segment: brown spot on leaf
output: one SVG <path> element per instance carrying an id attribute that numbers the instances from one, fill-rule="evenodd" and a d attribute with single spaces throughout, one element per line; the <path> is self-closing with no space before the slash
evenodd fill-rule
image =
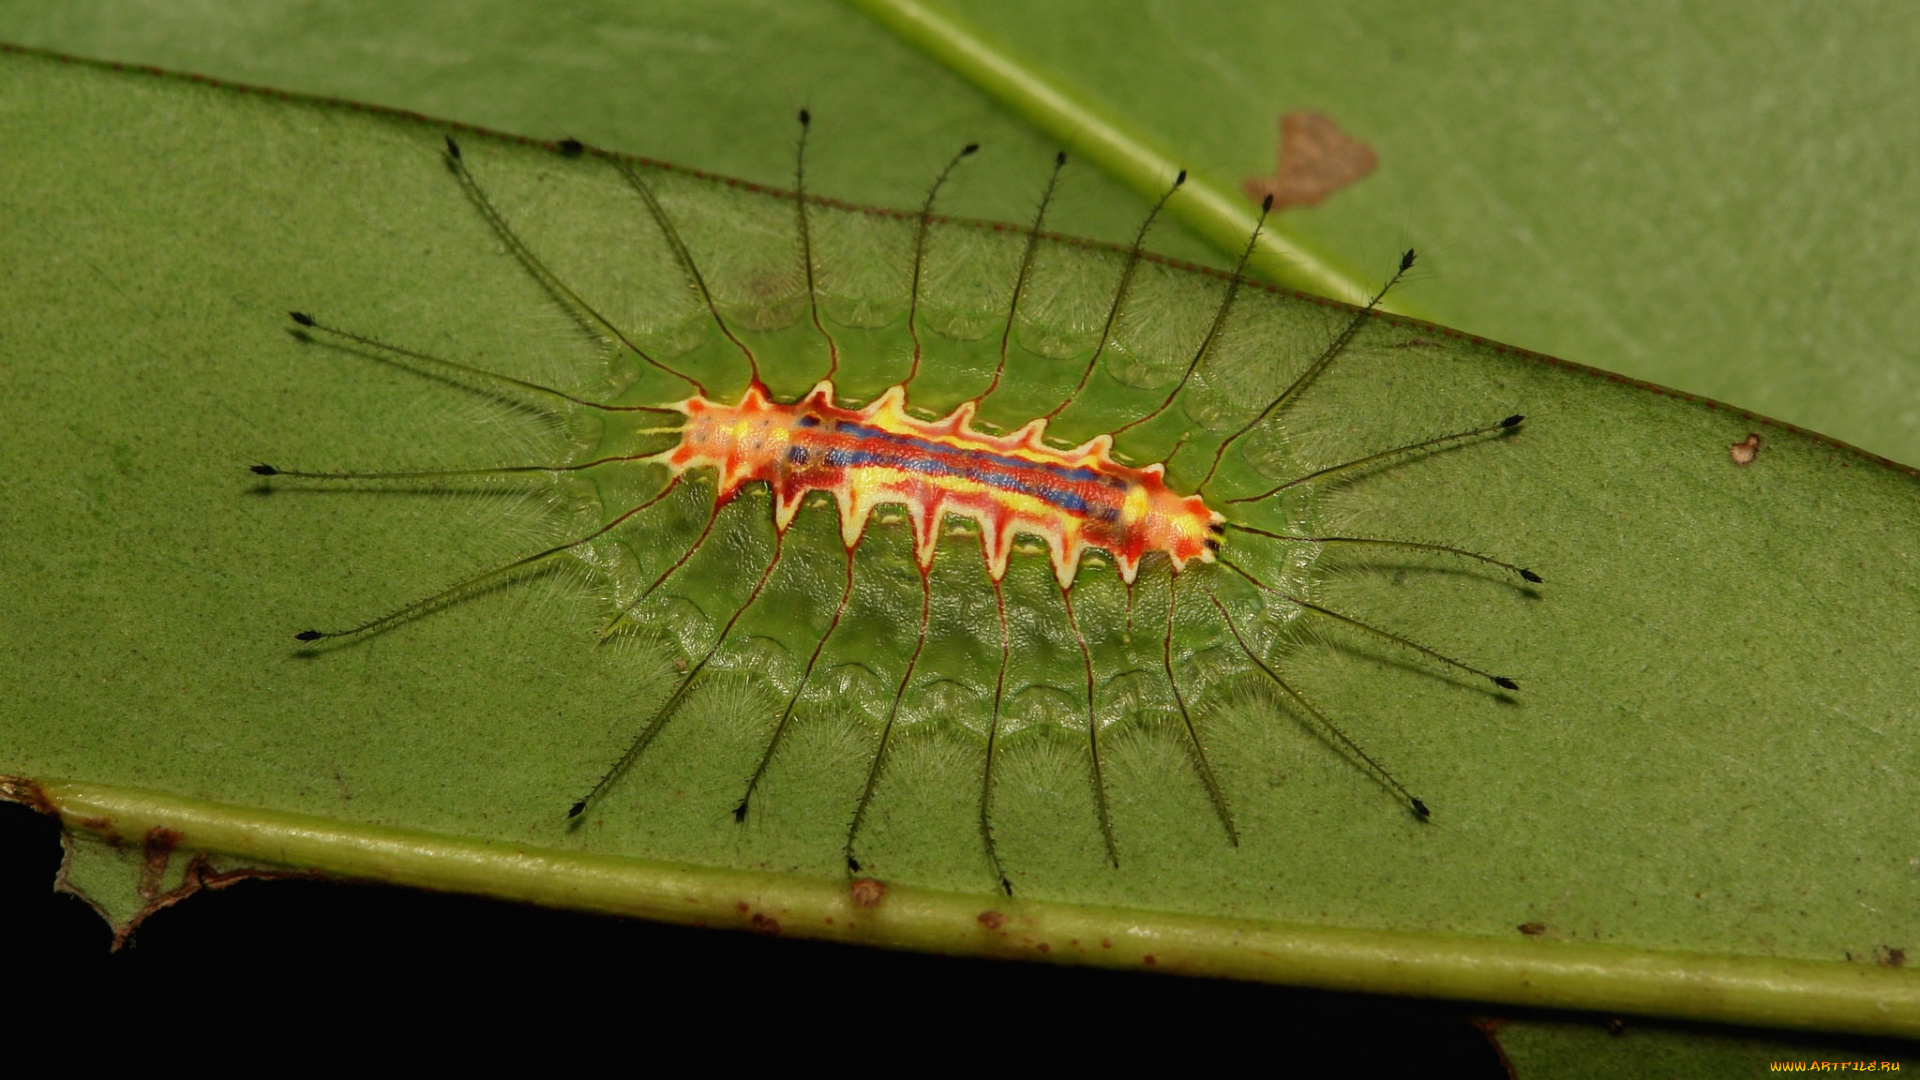
<path id="1" fill-rule="evenodd" d="M 1316 111 L 1295 111 L 1281 115 L 1277 173 L 1271 177 L 1249 177 L 1242 182 L 1243 190 L 1255 203 L 1272 196 L 1274 209 L 1317 205 L 1331 194 L 1368 176 L 1378 165 L 1377 153 L 1368 145 L 1345 133 L 1330 117 Z"/>
<path id="2" fill-rule="evenodd" d="M 1889 968 L 1902 968 L 1906 961 L 1906 949 L 1887 946 L 1881 946 L 1875 949 L 1875 957 L 1876 963 Z"/>
<path id="3" fill-rule="evenodd" d="M 750 920 L 750 929 L 755 932 L 777 937 L 781 931 L 780 923 L 774 918 L 763 913 L 755 913 Z"/>
<path id="4" fill-rule="evenodd" d="M 873 908 L 883 901 L 887 891 L 884 883 L 873 878 L 859 878 L 850 883 L 849 892 L 851 900 L 858 906 L 864 908 Z"/>
<path id="5" fill-rule="evenodd" d="M 1546 933 L 1548 927 L 1542 922 L 1535 921 L 1519 924 L 1517 928 L 1522 934 L 1529 936 L 1540 936 Z"/>
<path id="6" fill-rule="evenodd" d="M 159 888 L 168 867 L 172 853 L 180 845 L 181 834 L 157 825 L 148 831 L 144 838 L 142 849 L 144 858 L 137 889 L 138 895 L 150 904 L 159 893 Z"/>
<path id="7" fill-rule="evenodd" d="M 988 910 L 980 913 L 977 917 L 977 921 L 989 930 L 999 930 L 1006 921 L 1006 916 L 998 911 Z"/>
<path id="8" fill-rule="evenodd" d="M 1157 964 L 1157 958 L 1152 954 L 1145 954 L 1142 959 L 1143 964 L 1147 966 L 1153 966 Z"/>
<path id="9" fill-rule="evenodd" d="M 1729 456 L 1734 465 L 1743 466 L 1751 464 L 1757 457 L 1764 442 L 1763 437 L 1756 433 L 1749 433 L 1745 440 L 1729 445 Z"/>
<path id="10" fill-rule="evenodd" d="M 50 816 L 58 816 L 59 812 L 42 788 L 35 782 L 26 778 L 0 775 L 0 800 L 15 802 L 25 805 L 38 812 Z"/>
<path id="11" fill-rule="evenodd" d="M 1050 944 L 1045 942 L 1039 942 L 1037 946 L 1038 951 L 1044 954 L 1050 952 Z"/>

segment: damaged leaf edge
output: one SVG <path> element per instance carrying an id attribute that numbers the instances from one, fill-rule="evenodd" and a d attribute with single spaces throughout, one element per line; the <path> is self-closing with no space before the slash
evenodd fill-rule
<path id="1" fill-rule="evenodd" d="M 393 884 L 690 925 L 964 956 L 1033 960 L 1266 982 L 1293 986 L 1667 1017 L 1686 1020 L 1920 1038 L 1920 972 L 1853 963 L 1653 950 L 1610 945 L 1304 925 L 944 892 L 908 886 L 824 879 L 572 852 L 345 822 L 98 784 L 0 777 L 0 796 L 61 819 L 67 845 L 140 837 L 147 863 L 178 857 L 191 861 L 179 887 L 154 894 L 134 917 L 115 929 L 117 949 L 143 918 L 198 891 L 257 876 L 319 876 Z"/>

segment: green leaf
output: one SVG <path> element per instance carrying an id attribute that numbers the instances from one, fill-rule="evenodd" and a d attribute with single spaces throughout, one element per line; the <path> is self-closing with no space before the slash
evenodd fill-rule
<path id="1" fill-rule="evenodd" d="M 1253 237 L 1248 270 L 1275 282 L 1326 295 L 1355 294 L 1362 286 L 1318 254 L 1291 239 L 1285 226 L 1255 231 L 1262 218 L 1232 184 L 1202 173 L 1181 157 L 1171 154 L 1030 62 L 1012 54 L 945 13 L 914 0 L 850 0 L 879 23 L 1061 142 L 1071 154 L 1088 159 L 1151 203 L 1161 196 L 1175 175 L 1184 175 L 1185 183 L 1168 205 L 1169 216 L 1185 223 L 1225 254 L 1237 252 Z"/>
<path id="2" fill-rule="evenodd" d="M 1277 116 L 1300 108 L 1325 112 L 1381 154 L 1377 173 L 1318 208 L 1282 216 L 1285 235 L 1364 287 L 1410 242 L 1428 259 L 1429 275 L 1397 298 L 1411 312 L 1471 332 L 1725 401 L 1915 464 L 1920 456 L 1920 308 L 1911 303 L 1920 229 L 1905 209 L 1920 199 L 1920 131 L 1903 120 L 1907 71 L 1916 43 L 1898 4 L 1763 11 L 1724 1 L 1677 19 L 1665 5 L 1468 5 L 1181 5 L 1115 9 L 1102 3 L 957 1 L 938 6 L 1140 137 L 1226 185 L 1274 170 Z M 959 143 L 978 139 L 989 149 L 949 206 L 963 215 L 1024 221 L 1033 189 L 1022 164 L 1042 161 L 1055 146 L 867 19 L 831 0 L 779 4 L 485 4 L 453 10 L 377 4 L 293 3 L 267 17 L 245 2 L 169 8 L 97 1 L 0 7 L 0 40 L 390 106 L 546 138 L 570 133 L 591 143 L 775 184 L 787 177 L 791 111 L 805 103 L 821 118 L 818 188 L 854 202 L 904 206 Z M 1086 184 L 1062 208 L 1061 231 L 1118 242 L 1129 239 L 1138 208 L 1117 184 Z M 1156 247 L 1179 258 L 1228 262 L 1196 236 L 1163 231 Z"/>
<path id="3" fill-rule="evenodd" d="M 496 357 L 523 356 L 551 340 L 541 311 L 435 164 L 430 130 L 90 73 L 20 74 L 37 61 L 17 61 L 7 202 L 30 227 L 6 238 L 21 297 L 5 334 L 23 363 L 6 378 L 23 422 L 7 435 L 20 518 L 38 531 L 9 537 L 7 637 L 23 658 L 7 675 L 6 772 L 85 782 L 44 789 L 83 821 L 105 811 L 123 829 L 166 828 L 213 849 L 206 813 L 257 840 L 286 822 L 349 835 L 331 854 L 298 861 L 367 876 L 386 872 L 339 852 L 426 846 L 469 866 L 490 843 L 547 845 L 555 795 L 603 759 L 631 678 L 581 656 L 579 614 L 563 603 L 477 603 L 323 664 L 291 665 L 280 645 L 289 611 L 376 606 L 397 581 L 426 583 L 499 553 L 512 539 L 462 508 L 331 498 L 318 516 L 351 575 L 315 563 L 314 514 L 235 497 L 234 469 L 297 435 L 309 452 L 388 460 L 456 444 L 455 427 L 406 438 L 447 406 L 408 383 L 343 369 L 314 372 L 266 314 L 320 304 Z M 1278 780 L 1241 811 L 1258 819 L 1242 852 L 1224 849 L 1170 746 L 1143 746 L 1138 788 L 1165 774 L 1170 792 L 1124 811 L 1170 855 L 1160 876 L 1045 866 L 1034 912 L 1070 920 L 1088 903 L 1114 905 L 1161 937 L 1132 951 L 1219 971 L 1220 916 L 1292 923 L 1292 947 L 1403 956 L 1457 972 L 1503 955 L 1622 971 L 1620 947 L 1652 950 L 1652 971 L 1697 972 L 1691 951 L 1734 955 L 1737 974 L 1788 986 L 1789 1002 L 1738 1016 L 1857 1028 L 1852 1003 L 1912 1000 L 1912 981 L 1870 963 L 1908 938 L 1912 853 L 1889 827 L 1912 804 L 1911 661 L 1898 652 L 1914 610 L 1912 480 L 1822 443 L 1772 429 L 1758 463 L 1739 470 L 1726 453 L 1749 429 L 1740 418 L 1462 342 L 1442 378 L 1407 362 L 1352 373 L 1326 422 L 1424 434 L 1445 410 L 1513 401 L 1533 415 L 1518 458 L 1448 461 L 1385 481 L 1359 509 L 1412 532 L 1526 553 L 1551 579 L 1542 601 L 1490 623 L 1484 585 L 1354 582 L 1361 598 L 1527 674 L 1523 705 L 1509 710 L 1419 675 L 1333 665 L 1325 706 L 1373 725 L 1365 741 L 1449 796 L 1432 833 L 1391 817 L 1362 778 L 1299 731 L 1263 734 L 1244 773 Z M 932 850 L 931 861 L 890 894 L 922 946 L 975 930 L 977 867 Z M 798 921 L 845 895 L 831 876 L 811 894 L 807 875 L 726 879 L 733 894 L 771 897 L 755 914 Z M 689 829 L 664 853 L 741 867 L 817 866 L 833 849 L 702 846 Z M 1047 153 L 1031 139 L 1031 161 L 1008 163 L 1006 218 L 1024 216 Z M 1590 978 L 1568 1001 L 1695 1013 L 1697 999 L 1593 998 Z M 945 151 L 925 151 L 885 202 L 909 204 Z M 1188 925 L 1166 911 L 1195 913 L 1206 930 L 1186 954 L 1159 945 Z M 558 221 L 589 237 L 608 228 L 604 213 L 583 205 Z M 1514 925 L 1532 923 L 1602 948 L 1519 940 Z M 1416 988 L 1489 997 L 1505 992 L 1447 976 Z M 99 170 L 133 148 L 168 174 Z M 926 790 L 963 800 L 968 789 L 933 762 Z M 534 152 L 488 143 L 493 159 L 539 169 Z M 1139 212 L 1116 193 L 1107 236 Z M 445 858 L 415 881 L 452 884 Z M 836 168 L 824 134 L 814 175 Z M 1345 981 L 1296 968 L 1277 977 Z M 645 835 L 622 856 L 661 850 Z M 518 312 L 502 327 L 473 313 Z"/>
<path id="4" fill-rule="evenodd" d="M 1661 4 L 1437 6 L 1399 0 L 1358 5 L 1176 5 L 1118 11 L 1096 0 L 855 0 L 893 21 L 948 20 L 1104 116 L 1124 118 L 1128 132 L 1206 174 L 1231 180 L 1272 173 L 1277 115 L 1302 108 L 1325 112 L 1380 152 L 1381 168 L 1362 184 L 1282 223 L 1289 242 L 1349 276 L 1408 243 L 1433 257 L 1436 276 L 1402 301 L 1444 324 L 1752 408 L 1906 462 L 1920 462 L 1920 310 L 1910 302 L 1920 258 L 1920 227 L 1905 210 L 1920 194 L 1920 131 L 1903 119 L 1913 34 L 1898 4 L 1855 5 L 1844 11 L 1751 8 L 1729 2 L 1694 8 L 1683 19 Z M 1074 127 L 1048 129 L 1071 143 Z"/>

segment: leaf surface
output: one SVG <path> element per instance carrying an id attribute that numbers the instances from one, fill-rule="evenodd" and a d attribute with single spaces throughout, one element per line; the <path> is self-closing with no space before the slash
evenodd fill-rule
<path id="1" fill-rule="evenodd" d="M 1273 172 L 1278 115 L 1303 108 L 1323 112 L 1380 152 L 1379 170 L 1318 208 L 1285 216 L 1280 228 L 1352 281 L 1372 283 L 1401 246 L 1419 247 L 1432 271 L 1398 301 L 1413 313 L 1471 332 L 1742 405 L 1911 464 L 1920 460 L 1920 364 L 1912 267 L 1920 264 L 1920 228 L 1912 219 L 1920 139 L 1902 114 L 1914 29 L 1893 4 L 1755 14 L 1735 4 L 1695 8 L 1678 20 L 1664 5 L 1433 8 L 1399 1 L 1329 7 L 975 2 L 935 6 L 1167 152 L 1227 184 Z M 101 1 L 0 8 L 0 39 L 383 105 L 549 138 L 568 133 L 595 144 L 778 184 L 789 170 L 787 117 L 802 103 L 822 118 L 819 189 L 862 204 L 909 205 L 957 144 L 976 139 L 988 146 L 972 180 L 951 192 L 955 213 L 1017 222 L 1029 214 L 1036 169 L 1054 145 L 852 9 L 827 0 L 777 5 L 482 5 L 455 12 L 379 4 L 291 3 L 266 18 L 249 3 L 167 8 Z M 1063 231 L 1124 243 L 1139 209 L 1119 185 L 1086 183 L 1063 206 Z M 1227 261 L 1197 237 L 1163 229 L 1158 247 L 1180 258 Z"/>
<path id="2" fill-rule="evenodd" d="M 1229 181 L 1273 173 L 1277 116 L 1301 108 L 1328 114 L 1380 152 L 1380 170 L 1310 214 L 1290 215 L 1281 227 L 1291 242 L 1351 279 L 1385 251 L 1409 244 L 1433 255 L 1435 276 L 1403 302 L 1442 323 L 1756 409 L 1910 463 L 1920 458 L 1920 369 L 1913 295 L 1920 231 L 1903 209 L 1914 200 L 1920 137 L 1900 116 L 1915 31 L 1894 7 L 1858 6 L 1845 12 L 1773 10 L 1754 20 L 1738 5 L 1693 9 L 1682 19 L 1660 5 L 1437 8 L 1400 1 L 1340 6 L 1147 4 L 1125 12 L 1088 2 L 860 0 L 858 6 L 946 18 L 1184 163 Z"/>
<path id="3" fill-rule="evenodd" d="M 765 825 L 736 827 L 721 796 L 759 735 L 720 701 L 678 729 L 633 802 L 569 833 L 559 811 L 630 729 L 648 677 L 642 657 L 592 647 L 592 605 L 535 588 L 489 595 L 317 658 L 289 649 L 293 613 L 366 611 L 524 547 L 528 520 L 511 506 L 434 496 L 248 491 L 243 466 L 294 450 L 313 461 L 380 461 L 454 452 L 474 429 L 456 402 L 398 374 L 318 357 L 287 335 L 280 311 L 341 311 L 483 362 L 567 365 L 550 309 L 444 173 L 436 125 L 14 55 L 6 57 L 9 169 L 7 255 L 18 303 L 6 315 L 10 529 L 1 771 L 33 779 L 81 833 L 261 862 L 654 914 L 632 897 L 690 892 L 706 917 L 742 910 L 808 933 L 994 953 L 1113 937 L 1107 960 L 1318 982 L 1874 1030 L 1869 1002 L 1892 1003 L 1892 1031 L 1914 1017 L 1912 978 L 1873 961 L 1909 940 L 1914 853 L 1897 827 L 1912 799 L 1914 477 L 1818 439 L 1417 324 L 1385 324 L 1326 382 L 1316 438 L 1431 431 L 1450 417 L 1526 409 L 1522 437 L 1383 474 L 1344 511 L 1381 533 L 1442 538 L 1522 553 L 1550 582 L 1535 598 L 1479 577 L 1364 561 L 1331 587 L 1382 622 L 1499 659 L 1527 688 L 1510 702 L 1364 650 L 1302 649 L 1300 680 L 1437 807 L 1436 825 L 1419 826 L 1308 731 L 1260 708 L 1221 712 L 1215 739 L 1244 840 L 1227 846 L 1178 743 L 1148 730 L 1115 744 L 1115 813 L 1129 856 L 1117 872 L 1102 864 L 1081 766 L 1035 742 L 1006 810 L 1020 899 L 996 898 L 967 824 L 978 744 L 934 732 L 903 752 L 873 834 L 891 885 L 879 928 L 854 932 L 835 840 L 867 745 L 854 729 L 818 723 L 793 748 Z M 621 250 L 601 184 L 540 148 L 474 137 L 472 153 L 539 218 L 540 235 Z M 1002 938 L 976 916 L 1005 907 L 1052 934 Z M 1746 990 L 1703 1001 L 1677 988 L 1709 971 Z M 1750 429 L 1767 435 L 1752 466 L 1729 459 Z M 129 892 L 128 906 L 179 883 L 164 875 Z"/>

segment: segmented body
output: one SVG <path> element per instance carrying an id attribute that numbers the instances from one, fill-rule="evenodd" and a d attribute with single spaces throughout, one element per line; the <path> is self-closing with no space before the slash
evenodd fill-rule
<path id="1" fill-rule="evenodd" d="M 1102 434 L 1073 449 L 1057 449 L 1044 442 L 1046 421 L 1039 418 L 1004 436 L 977 431 L 972 424 L 976 403 L 966 402 L 941 419 L 922 420 L 906 412 L 906 389 L 895 385 L 859 410 L 836 406 L 832 383 L 823 381 L 796 403 L 776 403 L 757 381 L 731 406 L 696 395 L 673 407 L 688 417 L 677 445 L 656 458 L 676 474 L 711 467 L 718 475 L 717 504 L 724 505 L 752 482 L 767 482 L 774 495 L 775 526 L 784 533 L 808 493 L 829 492 L 838 503 L 843 541 L 850 550 L 857 546 L 873 509 L 887 503 L 906 507 L 914 531 L 916 558 L 923 572 L 931 567 L 946 516 L 969 518 L 980 526 L 986 563 L 993 581 L 1005 578 L 1016 534 L 1045 539 L 1060 586 L 1070 589 L 1085 549 L 1103 550 L 1113 558 L 1124 580 L 1131 585 L 1147 552 L 1162 551 L 1179 571 L 1191 560 L 1212 561 L 1223 517 L 1198 495 L 1180 496 L 1167 487 L 1161 462 L 1134 469 L 1111 459 L 1112 437 Z"/>

